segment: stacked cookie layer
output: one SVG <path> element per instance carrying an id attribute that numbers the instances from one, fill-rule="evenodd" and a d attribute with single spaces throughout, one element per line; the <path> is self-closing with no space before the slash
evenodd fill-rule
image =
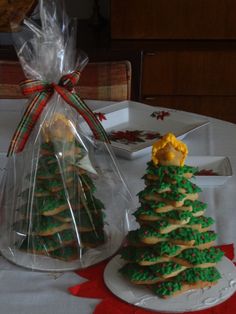
<path id="1" fill-rule="evenodd" d="M 37 159 L 36 169 L 35 173 L 28 174 L 29 188 L 23 191 L 19 196 L 21 205 L 17 209 L 17 220 L 13 227 L 20 239 L 15 245 L 21 249 L 30 253 L 46 255 L 58 259 L 68 261 L 81 258 L 84 252 L 87 248 L 96 247 L 104 242 L 104 206 L 102 202 L 93 195 L 96 189 L 93 181 L 92 174 L 87 171 L 86 167 L 88 160 L 83 164 L 83 159 L 88 154 L 85 148 L 76 140 L 74 136 L 64 138 L 50 138 L 46 141 L 42 141 Z"/>
<path id="2" fill-rule="evenodd" d="M 201 189 L 189 180 L 198 169 L 180 164 L 181 154 L 181 142 L 177 141 L 174 136 L 169 134 L 163 138 L 160 146 L 158 164 L 154 163 L 155 157 L 147 165 L 147 169 L 143 178 L 145 182 L 145 189 L 138 193 L 140 206 L 134 214 L 141 228 L 128 233 L 128 245 L 121 249 L 121 257 L 127 262 L 120 270 L 123 275 L 135 284 L 148 285 L 158 296 L 165 298 L 176 295 L 193 288 L 211 287 L 221 276 L 215 267 L 217 262 L 222 258 L 223 253 L 213 246 L 216 238 L 215 232 L 211 230 L 214 220 L 210 217 L 203 216 L 207 205 L 197 199 Z M 174 158 L 170 158 L 170 150 L 172 154 Z"/>

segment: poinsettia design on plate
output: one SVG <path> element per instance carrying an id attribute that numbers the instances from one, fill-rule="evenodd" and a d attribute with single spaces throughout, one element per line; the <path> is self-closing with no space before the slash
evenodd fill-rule
<path id="1" fill-rule="evenodd" d="M 165 117 L 170 116 L 170 112 L 166 111 L 162 111 L 164 110 L 160 111 L 155 111 L 149 116 L 154 117 L 158 120 L 164 120 Z"/>
<path id="2" fill-rule="evenodd" d="M 107 119 L 104 113 L 100 112 L 96 112 L 94 113 L 98 120 L 100 121 L 107 120 Z"/>
<path id="3" fill-rule="evenodd" d="M 161 134 L 158 132 L 149 131 L 139 130 L 121 130 L 119 131 L 113 131 L 107 134 L 110 140 L 110 141 L 119 142 L 126 145 L 131 144 L 129 143 L 136 144 L 141 143 L 146 141 L 149 140 L 157 139 L 161 137 Z"/>
<path id="4" fill-rule="evenodd" d="M 201 170 L 200 171 L 196 173 L 196 175 L 201 176 L 214 176 L 219 174 L 211 169 L 203 169 Z"/>

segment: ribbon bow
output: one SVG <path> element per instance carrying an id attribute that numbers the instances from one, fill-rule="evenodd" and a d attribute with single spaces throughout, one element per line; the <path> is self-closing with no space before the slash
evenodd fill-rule
<path id="1" fill-rule="evenodd" d="M 106 132 L 94 114 L 77 94 L 73 92 L 74 87 L 77 85 L 80 77 L 80 71 L 75 71 L 71 73 L 63 76 L 60 80 L 58 84 L 48 82 L 40 80 L 25 80 L 19 84 L 22 91 L 23 95 L 28 96 L 35 95 L 28 105 L 16 130 L 11 141 L 8 152 L 8 157 L 14 153 L 17 153 L 23 150 L 30 135 L 44 108 L 54 93 L 56 92 L 72 107 L 82 116 L 89 126 L 92 131 L 95 138 L 105 142 L 109 142 Z"/>

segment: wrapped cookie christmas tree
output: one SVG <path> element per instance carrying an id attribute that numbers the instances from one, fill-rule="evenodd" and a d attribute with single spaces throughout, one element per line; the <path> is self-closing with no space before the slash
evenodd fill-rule
<path id="1" fill-rule="evenodd" d="M 0 247 L 2 255 L 16 264 L 34 269 L 63 271 L 92 265 L 110 256 L 118 250 L 127 232 L 127 214 L 132 205 L 130 194 L 118 167 L 105 132 L 98 120 L 80 97 L 74 92 L 74 88 L 79 82 L 80 74 L 89 59 L 84 53 L 76 52 L 75 27 L 69 20 L 65 13 L 63 1 L 49 0 L 39 0 L 41 25 L 35 25 L 31 20 L 25 20 L 24 30 L 15 39 L 18 56 L 26 76 L 27 80 L 20 84 L 23 94 L 30 97 L 27 107 L 11 141 L 6 175 L 2 183 L 0 237 Z"/>
<path id="2" fill-rule="evenodd" d="M 173 134 L 169 133 L 153 145 L 152 154 L 152 160 L 148 162 L 146 172 L 143 178 L 145 182 L 145 188 L 138 193 L 140 206 L 133 214 L 141 227 L 128 233 L 128 244 L 121 249 L 121 257 L 127 262 L 119 271 L 134 284 L 145 285 L 161 298 L 166 298 L 180 294 L 191 289 L 209 287 L 215 284 L 221 276 L 215 265 L 221 260 L 223 253 L 220 249 L 213 247 L 217 234 L 211 228 L 214 223 L 213 219 L 204 215 L 207 205 L 198 199 L 201 189 L 189 180 L 199 169 L 184 164 L 188 151 L 187 146 L 182 142 L 176 139 Z"/>

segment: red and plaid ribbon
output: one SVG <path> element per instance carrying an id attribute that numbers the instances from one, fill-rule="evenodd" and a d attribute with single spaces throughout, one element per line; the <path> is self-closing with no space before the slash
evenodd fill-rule
<path id="1" fill-rule="evenodd" d="M 8 157 L 14 153 L 17 153 L 23 150 L 30 135 L 44 108 L 54 93 L 56 92 L 72 107 L 82 116 L 89 126 L 92 131 L 95 138 L 105 142 L 109 142 L 106 132 L 94 114 L 77 94 L 73 92 L 74 87 L 77 85 L 80 77 L 80 71 L 75 71 L 71 73 L 63 76 L 60 80 L 58 84 L 48 82 L 40 80 L 24 80 L 20 85 L 22 92 L 25 96 L 35 95 L 28 105 L 16 130 L 11 141 L 8 152 Z"/>

